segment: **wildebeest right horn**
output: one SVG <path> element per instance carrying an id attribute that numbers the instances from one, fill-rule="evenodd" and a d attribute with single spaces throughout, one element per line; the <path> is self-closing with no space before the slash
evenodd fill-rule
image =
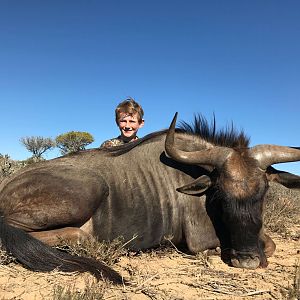
<path id="1" fill-rule="evenodd" d="M 258 145 L 251 148 L 250 152 L 252 157 L 254 157 L 258 162 L 260 168 L 264 170 L 265 170 L 270 166 L 273 164 L 280 163 L 300 161 L 300 148 L 298 147 L 291 147 L 272 145 L 262 144 L 264 145 Z"/>
<path id="2" fill-rule="evenodd" d="M 215 146 L 211 148 L 203 150 L 190 152 L 178 149 L 174 146 L 175 130 L 175 126 L 178 114 L 177 111 L 172 121 L 167 134 L 165 142 L 165 150 L 168 156 L 177 161 L 182 162 L 188 164 L 207 165 L 212 166 L 217 168 L 221 168 L 226 160 L 233 151 L 232 149 L 224 147 L 219 147 Z"/>

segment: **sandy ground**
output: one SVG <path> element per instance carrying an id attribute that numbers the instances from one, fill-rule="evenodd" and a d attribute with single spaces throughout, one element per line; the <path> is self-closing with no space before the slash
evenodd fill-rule
<path id="1" fill-rule="evenodd" d="M 121 257 L 118 263 L 113 266 L 131 283 L 123 286 L 115 286 L 107 282 L 95 282 L 92 276 L 88 274 L 68 274 L 57 272 L 47 273 L 37 273 L 29 271 L 16 264 L 0 265 L 0 299 L 62 299 L 56 296 L 60 290 L 71 291 L 73 295 L 82 296 L 75 299 L 123 299 L 138 300 L 161 299 L 179 300 L 210 299 L 259 299 L 263 300 L 274 299 L 286 299 L 286 293 L 293 283 L 295 272 L 295 266 L 300 260 L 300 240 L 287 240 L 277 235 L 270 234 L 277 245 L 277 249 L 273 257 L 269 258 L 269 266 L 265 269 L 247 270 L 232 268 L 223 263 L 218 255 L 206 257 L 205 255 L 191 256 L 185 255 L 173 249 L 166 251 L 156 251 Z M 74 299 L 75 296 L 67 298 L 63 299 Z"/>

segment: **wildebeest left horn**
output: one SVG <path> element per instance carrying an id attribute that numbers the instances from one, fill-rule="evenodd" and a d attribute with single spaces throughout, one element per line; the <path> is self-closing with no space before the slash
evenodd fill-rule
<path id="1" fill-rule="evenodd" d="M 167 134 L 165 142 L 165 150 L 168 156 L 174 159 L 174 160 L 188 164 L 209 165 L 217 168 L 221 168 L 226 160 L 233 151 L 232 149 L 224 147 L 214 147 L 200 151 L 195 151 L 191 152 L 185 151 L 178 149 L 174 146 L 175 130 L 175 126 L 178 114 L 177 111 L 172 121 Z"/>
<path id="2" fill-rule="evenodd" d="M 258 162 L 261 169 L 266 170 L 267 168 L 273 164 L 280 163 L 300 161 L 300 148 L 298 147 L 291 147 L 272 145 L 262 144 L 264 145 L 259 145 L 255 146 L 250 149 L 251 156 L 255 158 Z"/>

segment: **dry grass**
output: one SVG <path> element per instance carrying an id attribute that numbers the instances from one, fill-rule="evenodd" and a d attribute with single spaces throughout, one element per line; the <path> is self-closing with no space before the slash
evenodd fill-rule
<path id="1" fill-rule="evenodd" d="M 99 242 L 95 239 L 91 238 L 92 239 L 87 239 L 79 243 L 71 243 L 66 240 L 61 240 L 60 244 L 56 248 L 61 250 L 66 251 L 73 255 L 93 258 L 97 260 L 102 261 L 108 265 L 112 265 L 116 263 L 122 255 L 127 255 L 127 251 L 125 247 L 127 243 L 124 242 L 124 239 L 120 238 L 114 240 L 110 242 L 106 241 Z"/>
<path id="2" fill-rule="evenodd" d="M 292 285 L 288 290 L 287 299 L 290 300 L 299 300 L 300 298 L 300 261 L 297 261 L 295 268 L 295 270 L 294 281 Z"/>
<path id="3" fill-rule="evenodd" d="M 278 233 L 286 239 L 291 239 L 299 241 L 300 237 L 300 190 L 291 190 L 275 183 L 271 183 L 267 196 L 264 220 L 265 225 L 268 230 L 274 233 Z M 300 299 L 300 262 L 297 260 L 295 268 L 294 281 L 287 291 L 282 291 L 282 295 L 289 300 L 296 300 Z"/>
<path id="4" fill-rule="evenodd" d="M 72 285 L 65 286 L 59 285 L 55 285 L 53 289 L 53 300 L 99 300 L 104 298 L 104 297 L 106 286 L 102 284 L 100 284 L 94 280 L 88 280 L 88 278 L 85 282 L 85 286 L 83 290 L 78 289 L 74 284 Z"/>
<path id="5" fill-rule="evenodd" d="M 126 250 L 120 250 L 125 243 L 121 240 L 112 241 L 112 245 L 93 242 L 83 245 L 75 245 L 74 253 L 90 253 L 86 256 L 97 257 L 99 249 L 108 249 L 108 253 L 103 256 L 102 260 L 110 254 L 113 258 L 111 262 L 116 262 L 113 267 L 122 273 L 130 283 L 123 286 L 117 286 L 101 281 L 96 283 L 90 274 L 62 273 L 63 272 L 39 273 L 31 272 L 13 264 L 1 268 L 1 276 L 9 278 L 4 286 L 5 290 L 14 290 L 16 295 L 22 295 L 16 298 L 9 297 L 4 299 L 29 299 L 23 297 L 22 290 L 15 291 L 23 281 L 28 287 L 22 289 L 29 293 L 35 289 L 40 290 L 45 297 L 29 298 L 31 299 L 80 300 L 98 299 L 113 300 L 148 300 L 152 299 L 163 300 L 179 299 L 184 300 L 206 299 L 247 300 L 256 299 L 260 300 L 283 299 L 296 300 L 299 295 L 299 269 L 295 270 L 294 264 L 288 265 L 276 257 L 267 270 L 245 270 L 230 268 L 221 262 L 219 256 L 208 256 L 206 252 L 194 256 L 183 253 L 167 238 L 166 244 L 156 249 L 140 252 L 130 252 Z M 283 252 L 283 257 L 287 258 L 287 253 Z M 295 245 L 296 241 L 290 241 Z"/>
<path id="6" fill-rule="evenodd" d="M 281 234 L 284 238 L 291 238 L 299 241 L 300 235 L 299 227 L 300 223 L 300 190 L 291 190 L 284 187 L 278 184 L 270 184 L 270 188 L 267 195 L 265 212 L 264 221 L 265 225 L 269 231 Z"/>

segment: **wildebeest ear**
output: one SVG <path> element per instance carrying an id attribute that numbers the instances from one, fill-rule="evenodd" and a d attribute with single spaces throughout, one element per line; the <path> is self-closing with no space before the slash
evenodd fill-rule
<path id="1" fill-rule="evenodd" d="M 210 177 L 206 175 L 202 175 L 202 176 L 198 178 L 190 183 L 186 185 L 176 189 L 178 191 L 185 194 L 191 195 L 195 195 L 200 194 L 207 190 L 211 185 L 212 183 Z"/>
<path id="2" fill-rule="evenodd" d="M 267 168 L 266 172 L 267 178 L 269 181 L 273 181 L 279 183 L 284 186 L 291 189 L 300 189 L 300 176 L 290 173 L 278 170 L 271 166 Z"/>

